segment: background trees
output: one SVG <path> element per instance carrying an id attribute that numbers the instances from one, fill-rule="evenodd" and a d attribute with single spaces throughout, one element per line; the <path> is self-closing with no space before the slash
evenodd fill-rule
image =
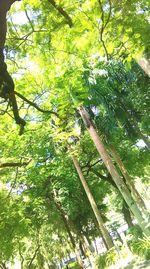
<path id="1" fill-rule="evenodd" d="M 24 1 L 14 6 L 9 16 L 9 28 L 6 53 L 8 68 L 15 82 L 16 87 L 15 92 L 19 108 L 19 113 L 27 123 L 23 135 L 18 136 L 18 128 L 15 124 L 9 104 L 2 99 L 0 105 L 1 120 L 0 139 L 0 163 L 2 188 L 1 193 L 1 224 L 0 228 L 2 235 L 0 242 L 2 252 L 0 258 L 2 268 L 8 267 L 15 259 L 19 260 L 21 268 L 56 268 L 64 259 L 69 259 L 74 251 L 77 257 L 80 268 L 84 268 L 81 256 L 88 257 L 93 267 L 91 244 L 100 234 L 95 217 L 71 159 L 72 153 L 77 158 L 84 177 L 94 198 L 105 225 L 114 241 L 118 236 L 116 222 L 121 226 L 123 222 L 123 217 L 130 227 L 134 224 L 131 202 L 129 206 L 118 190 L 122 187 L 113 181 L 110 169 L 106 169 L 103 158 L 99 156 L 88 134 L 87 128 L 89 121 L 93 125 L 112 161 L 116 172 L 123 183 L 140 216 L 139 223 L 148 236 L 149 230 L 143 222 L 148 223 L 148 214 L 145 208 L 148 204 L 148 194 L 147 196 L 149 167 L 148 159 L 149 139 L 148 135 L 149 131 L 149 77 L 140 67 L 137 62 L 140 57 L 149 58 L 149 49 L 147 36 L 148 28 L 148 1 L 132 1 L 129 6 L 128 1 L 79 1 L 72 3 L 66 0 L 62 3 L 51 1 Z M 79 108 L 86 109 L 88 117 L 85 125 L 79 112 Z M 121 169 L 112 149 L 116 151 L 124 165 Z M 71 154 L 67 146 L 71 145 Z M 137 191 L 140 196 L 136 196 Z M 126 179 L 127 172 L 129 177 Z"/>

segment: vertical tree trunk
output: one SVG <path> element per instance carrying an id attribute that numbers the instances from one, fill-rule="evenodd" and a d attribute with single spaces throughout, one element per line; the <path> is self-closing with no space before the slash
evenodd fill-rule
<path id="1" fill-rule="evenodd" d="M 126 107 L 126 106 L 123 101 L 122 98 L 122 97 L 121 93 L 117 90 L 114 91 L 117 93 L 118 101 L 120 103 L 120 107 L 121 107 L 125 115 L 128 120 L 131 127 L 137 134 L 139 137 L 139 138 L 143 140 L 145 144 L 149 151 L 150 149 L 150 143 L 148 137 L 147 138 L 145 134 L 143 134 L 143 133 L 139 127 L 138 124 L 136 117 L 129 111 L 132 110 L 132 106 L 131 108 Z"/>
<path id="2" fill-rule="evenodd" d="M 121 196 L 121 197 L 123 201 L 122 212 L 124 216 L 124 218 L 130 228 L 131 225 L 134 225 L 130 223 L 132 223 L 132 220 L 130 210 L 122 195 Z M 97 176 L 103 180 L 111 184 L 116 190 L 120 192 L 117 186 L 113 180 L 110 174 L 107 177 L 102 175 L 98 172 L 93 169 L 89 170 L 94 173 Z"/>
<path id="3" fill-rule="evenodd" d="M 72 245 L 75 253 L 76 255 L 77 260 L 80 267 L 82 269 L 84 268 L 83 263 L 78 250 L 76 246 L 76 243 L 74 238 L 70 230 L 67 219 L 66 218 L 65 213 L 62 208 L 59 202 L 55 201 L 55 198 L 54 201 L 55 205 L 61 216 L 67 232 L 68 234 Z"/>
<path id="4" fill-rule="evenodd" d="M 89 260 L 91 267 L 91 269 L 97 269 L 97 267 L 94 260 L 93 254 L 90 248 L 90 246 L 87 241 L 85 237 L 85 235 L 84 237 L 81 233 L 80 237 L 82 244 L 84 248 L 86 254 L 85 257 L 87 256 Z"/>
<path id="5" fill-rule="evenodd" d="M 126 181 L 127 184 L 136 201 L 140 208 L 143 208 L 141 209 L 146 210 L 146 207 L 144 202 L 138 191 L 136 189 L 133 182 L 132 183 L 132 179 L 131 179 L 129 174 L 128 173 L 128 172 L 125 167 L 120 157 L 120 156 L 114 147 L 114 146 L 110 145 L 112 146 L 109 146 L 109 148 L 111 152 L 112 156 L 119 168 Z"/>
<path id="6" fill-rule="evenodd" d="M 99 210 L 92 195 L 90 190 L 84 177 L 81 169 L 77 159 L 76 158 L 72 153 L 71 155 L 71 159 L 72 157 L 73 162 L 78 174 L 85 191 L 87 195 L 87 196 L 92 208 L 98 222 L 100 230 L 104 238 L 107 245 L 107 249 L 111 249 L 114 245 L 112 239 L 105 226 L 101 215 Z"/>
<path id="7" fill-rule="evenodd" d="M 40 250 L 40 248 L 37 254 L 37 269 L 44 269 L 45 268 L 44 264 L 45 264 L 43 255 L 42 254 Z"/>
<path id="8" fill-rule="evenodd" d="M 115 167 L 102 142 L 91 120 L 89 115 L 85 109 L 81 106 L 80 105 L 79 112 L 81 116 L 94 143 L 105 165 L 112 177 L 117 186 L 129 207 L 133 213 L 137 220 L 139 225 L 144 233 L 146 234 L 144 235 L 150 236 L 150 230 L 146 227 L 148 227 L 148 220 L 144 220 L 140 211 L 132 197 L 129 190 L 124 182 L 118 173 Z"/>
<path id="9" fill-rule="evenodd" d="M 129 228 L 133 227 L 133 225 L 130 211 L 126 202 L 123 200 L 122 212 L 124 216 L 125 221 L 127 222 Z"/>

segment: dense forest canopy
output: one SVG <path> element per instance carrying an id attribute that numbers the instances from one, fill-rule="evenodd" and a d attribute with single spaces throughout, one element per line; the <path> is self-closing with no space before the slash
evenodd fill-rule
<path id="1" fill-rule="evenodd" d="M 150 24 L 150 3 L 146 0 L 81 0 L 73 1 L 65 0 L 61 1 L 57 0 L 22 0 L 13 4 L 7 15 L 7 37 L 3 51 L 8 72 L 7 80 L 0 71 L 0 118 L 1 122 L 0 135 L 0 268 L 4 269 L 17 268 L 25 269 L 90 268 L 107 268 L 122 259 L 124 265 L 128 259 L 136 255 L 137 259 L 150 259 L 149 199 L 148 195 L 149 185 L 149 154 L 150 146 L 149 135 L 150 127 L 149 123 L 150 63 L 150 45 L 149 40 Z M 14 86 L 13 90 L 9 88 L 8 77 Z M 121 229 L 126 223 L 127 227 L 123 234 Z M 118 263 L 115 268 L 120 268 Z"/>

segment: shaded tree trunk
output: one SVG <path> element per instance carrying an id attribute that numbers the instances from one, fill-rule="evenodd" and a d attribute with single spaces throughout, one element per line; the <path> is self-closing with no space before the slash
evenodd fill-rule
<path id="1" fill-rule="evenodd" d="M 135 187 L 133 182 L 132 181 L 132 180 L 122 161 L 120 156 L 114 147 L 114 146 L 110 145 L 112 146 L 109 146 L 109 148 L 111 152 L 112 156 L 119 168 L 122 174 L 126 181 L 126 183 L 130 190 L 133 195 L 133 196 L 135 199 L 140 208 L 143 208 L 141 209 L 146 210 L 146 207 L 144 202 L 141 196 Z"/>
<path id="2" fill-rule="evenodd" d="M 122 211 L 124 218 L 127 223 L 129 227 L 133 226 L 131 215 L 130 210 L 128 205 L 125 201 L 123 197 L 122 198 L 123 202 Z M 115 187 L 115 188 L 118 192 L 119 190 L 117 186 L 113 180 L 112 179 L 111 175 L 109 174 L 107 177 L 102 175 L 98 172 L 93 169 L 89 170 L 94 173 L 96 175 L 103 180 L 107 181 L 109 183 L 114 187 Z"/>
<path id="3" fill-rule="evenodd" d="M 138 123 L 136 117 L 129 112 L 130 111 L 124 104 L 122 100 L 121 95 L 118 91 L 116 91 L 118 96 L 119 101 L 121 105 L 123 111 L 127 119 L 129 119 L 129 122 L 132 129 L 136 132 L 139 137 L 139 138 L 143 140 L 145 144 L 148 149 L 149 151 L 150 149 L 150 144 L 149 140 L 143 133 L 140 129 L 138 125 Z"/>
<path id="4" fill-rule="evenodd" d="M 148 221 L 143 218 L 141 213 L 137 205 L 131 195 L 129 190 L 123 180 L 118 173 L 110 157 L 105 148 L 103 143 L 100 138 L 92 122 L 88 113 L 84 108 L 85 107 L 80 106 L 79 108 L 79 112 L 86 126 L 91 138 L 93 141 L 105 165 L 112 177 L 120 192 L 124 198 L 124 199 L 133 213 L 138 222 L 138 223 L 145 235 L 150 236 L 150 230 L 146 227 L 148 227 Z"/>
<path id="5" fill-rule="evenodd" d="M 79 244 L 80 250 L 81 251 L 83 258 L 84 256 L 84 260 L 86 257 L 86 252 L 84 246 L 84 245 L 81 239 L 80 240 Z"/>
<path id="6" fill-rule="evenodd" d="M 122 212 L 124 216 L 124 218 L 127 223 L 129 228 L 131 228 L 133 226 L 132 219 L 129 208 L 128 207 L 127 203 L 123 200 L 123 203 Z"/>
<path id="7" fill-rule="evenodd" d="M 82 243 L 83 248 L 84 248 L 85 253 L 85 257 L 86 259 L 86 255 L 89 260 L 91 267 L 91 269 L 95 269 L 97 268 L 94 260 L 93 254 L 90 248 L 90 244 L 89 246 L 87 239 L 86 241 L 85 235 L 84 237 L 81 233 L 80 238 L 80 239 Z"/>
<path id="8" fill-rule="evenodd" d="M 45 268 L 44 263 L 44 258 L 40 250 L 40 248 L 37 254 L 37 268 L 40 269 L 44 269 Z"/>
<path id="9" fill-rule="evenodd" d="M 72 154 L 71 153 L 71 157 L 78 174 L 82 184 L 86 193 L 91 206 L 96 217 L 97 221 L 99 225 L 100 232 L 101 232 L 105 240 L 107 247 L 107 249 L 111 249 L 114 245 L 111 237 L 105 226 L 100 212 L 98 208 L 91 192 L 84 177 L 78 161 L 74 155 Z"/>
<path id="10" fill-rule="evenodd" d="M 83 263 L 78 250 L 76 246 L 76 243 L 74 238 L 70 230 L 70 228 L 68 222 L 66 218 L 65 213 L 62 208 L 59 202 L 57 202 L 54 198 L 54 202 L 57 209 L 60 214 L 63 221 L 65 227 L 70 239 L 71 243 L 73 247 L 74 252 L 75 252 L 78 263 L 81 269 L 83 269 L 84 268 Z"/>
<path id="11" fill-rule="evenodd" d="M 132 127 L 136 132 L 140 139 L 141 138 L 144 142 L 145 144 L 149 151 L 150 149 L 150 143 L 148 138 L 143 134 L 138 125 L 138 123 L 135 117 L 129 113 L 129 112 L 124 106 L 124 111 L 128 119 L 129 117 L 131 124 Z"/>

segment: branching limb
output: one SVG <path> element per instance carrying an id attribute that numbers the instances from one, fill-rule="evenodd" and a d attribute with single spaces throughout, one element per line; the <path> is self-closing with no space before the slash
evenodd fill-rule
<path id="1" fill-rule="evenodd" d="M 106 20 L 105 22 L 105 20 L 104 11 L 101 0 L 98 0 L 99 6 L 100 6 L 101 16 L 102 25 L 100 31 L 100 40 L 102 43 L 107 59 L 108 61 L 109 59 L 109 55 L 107 49 L 107 48 L 103 39 L 103 37 L 104 31 L 110 20 L 111 14 L 112 9 L 111 0 L 109 0 L 109 11 L 108 16 Z"/>
<path id="2" fill-rule="evenodd" d="M 35 103 L 29 100 L 21 94 L 15 91 L 14 91 L 16 95 L 26 102 L 27 103 L 39 111 L 45 113 L 53 114 L 58 117 L 60 116 L 56 113 L 56 112 L 48 110 L 45 110 L 41 108 Z"/>

